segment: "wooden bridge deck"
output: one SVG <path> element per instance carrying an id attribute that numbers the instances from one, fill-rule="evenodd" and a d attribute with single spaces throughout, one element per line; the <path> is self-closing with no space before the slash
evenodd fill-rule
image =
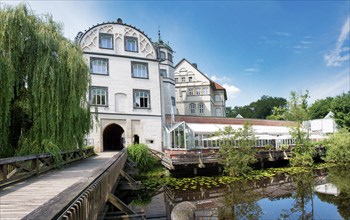
<path id="1" fill-rule="evenodd" d="M 81 181 L 85 181 L 94 175 L 96 175 L 96 170 L 100 169 L 104 170 L 109 163 L 110 165 L 110 160 L 120 152 L 105 152 L 100 154 L 97 156 L 91 157 L 75 163 L 67 165 L 60 169 L 51 171 L 25 180 L 5 187 L 0 190 L 0 219 L 19 219 L 26 218 L 26 216 L 43 205 L 48 202 L 73 185 L 78 183 Z"/>

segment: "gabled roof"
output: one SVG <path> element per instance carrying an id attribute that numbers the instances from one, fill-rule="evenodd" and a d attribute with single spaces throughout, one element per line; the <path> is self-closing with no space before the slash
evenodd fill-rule
<path id="1" fill-rule="evenodd" d="M 227 100 L 227 96 L 226 89 L 222 86 L 216 82 L 215 82 L 208 77 L 207 75 L 202 72 L 197 68 L 190 62 L 186 59 L 184 58 L 177 64 L 176 65 L 174 69 L 176 69 L 182 62 L 186 62 L 190 64 L 192 66 L 200 73 L 206 78 L 207 78 L 210 83 L 211 87 L 215 90 L 224 90 L 224 94 L 225 100 Z"/>

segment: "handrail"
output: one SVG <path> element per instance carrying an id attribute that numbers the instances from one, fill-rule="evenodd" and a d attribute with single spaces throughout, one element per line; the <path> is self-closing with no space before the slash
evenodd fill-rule
<path id="1" fill-rule="evenodd" d="M 52 199 L 24 217 L 24 219 L 35 219 L 39 220 L 44 219 L 100 219 L 99 213 L 100 214 L 108 200 L 108 195 L 113 192 L 119 177 L 120 173 L 124 166 L 127 158 L 127 151 L 124 147 L 120 154 L 116 154 L 110 159 L 108 161 L 106 165 L 95 170 L 88 176 L 82 179 L 65 190 Z"/>
<path id="2" fill-rule="evenodd" d="M 67 152 L 62 152 L 61 155 L 62 161 L 59 163 L 56 162 L 54 156 L 50 154 L 40 154 L 24 156 L 15 157 L 7 158 L 0 159 L 0 188 L 14 182 L 28 178 L 34 175 L 38 175 L 39 174 L 55 168 L 59 166 L 67 164 L 81 159 L 86 158 L 94 154 L 93 148 L 85 148 Z"/>

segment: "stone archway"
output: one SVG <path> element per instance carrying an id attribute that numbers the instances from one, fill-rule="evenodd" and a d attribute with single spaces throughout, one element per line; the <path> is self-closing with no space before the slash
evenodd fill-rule
<path id="1" fill-rule="evenodd" d="M 124 148 L 123 141 L 123 137 L 124 129 L 120 126 L 117 124 L 110 124 L 104 129 L 103 136 L 103 151 L 118 151 L 123 149 Z"/>

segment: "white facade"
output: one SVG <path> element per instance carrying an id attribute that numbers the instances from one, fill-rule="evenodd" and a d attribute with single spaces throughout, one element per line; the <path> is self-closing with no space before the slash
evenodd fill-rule
<path id="1" fill-rule="evenodd" d="M 154 43 L 142 32 L 136 28 L 123 23 L 119 18 L 118 21 L 100 24 L 93 27 L 84 33 L 78 33 L 76 40 L 81 46 L 85 57 L 90 67 L 91 83 L 88 94 L 92 113 L 98 115 L 93 128 L 86 138 L 89 145 L 93 145 L 97 152 L 109 150 L 115 150 L 134 143 L 146 143 L 151 149 L 162 150 L 162 130 L 164 113 L 171 112 L 172 103 L 171 98 L 174 94 L 171 90 L 171 86 L 174 82 L 172 62 L 172 49 L 162 42 Z M 167 59 L 159 60 L 160 51 L 165 51 Z M 164 76 L 159 76 L 162 68 L 167 70 L 168 74 Z"/>
<path id="2" fill-rule="evenodd" d="M 226 100 L 227 100 L 226 94 L 226 90 L 221 86 L 211 80 L 198 69 L 196 64 L 192 64 L 185 59 L 182 59 L 175 67 L 175 80 L 176 84 L 175 89 L 176 99 L 177 113 L 180 115 L 191 115 L 208 116 L 225 117 Z"/>

